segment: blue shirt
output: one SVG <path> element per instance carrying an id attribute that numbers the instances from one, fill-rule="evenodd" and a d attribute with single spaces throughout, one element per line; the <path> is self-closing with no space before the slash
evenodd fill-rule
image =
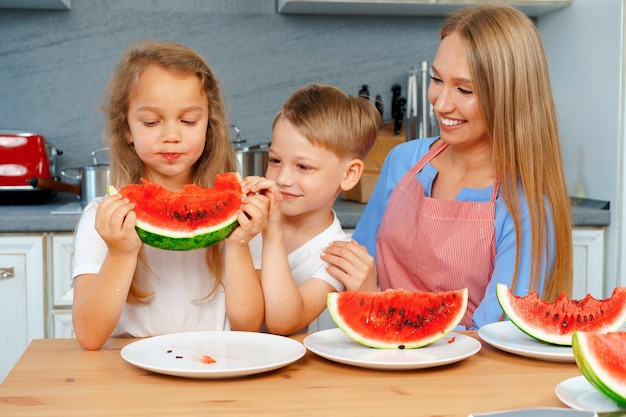
<path id="1" fill-rule="evenodd" d="M 430 138 L 413 140 L 394 147 L 387 156 L 370 199 L 354 231 L 353 239 L 366 247 L 371 256 L 376 257 L 376 238 L 387 203 L 393 190 L 402 177 L 428 152 L 431 144 L 439 138 Z M 511 289 L 514 275 L 517 245 L 513 217 L 501 197 L 497 196 L 494 223 L 496 252 L 493 273 L 482 300 L 474 313 L 473 321 L 476 328 L 501 319 L 503 312 L 497 300 L 495 289 L 497 283 L 504 283 Z M 521 251 L 515 295 L 528 296 L 531 273 L 531 230 L 527 204 L 523 191 L 519 190 L 522 233 L 520 245 Z M 482 189 L 462 189 L 456 197 L 456 201 L 478 202 L 489 202 L 493 191 L 493 186 Z M 424 188 L 426 196 L 430 197 L 434 180 L 437 174 L 437 169 L 428 163 L 416 176 Z M 550 221 L 549 240 L 549 262 L 551 268 L 554 262 L 553 229 Z M 539 287 L 540 293 L 545 277 L 545 270 L 542 265 L 542 275 Z M 543 266 L 547 260 L 542 259 Z"/>

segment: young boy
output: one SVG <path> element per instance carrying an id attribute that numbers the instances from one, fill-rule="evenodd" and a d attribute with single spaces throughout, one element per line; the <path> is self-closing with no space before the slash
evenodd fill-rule
<path id="1" fill-rule="evenodd" d="M 364 158 L 371 148 L 381 127 L 380 114 L 370 101 L 358 96 L 348 96 L 336 87 L 312 84 L 295 92 L 287 101 L 274 119 L 268 166 L 265 177 L 249 177 L 244 180 L 244 192 L 259 193 L 269 196 L 270 205 L 267 223 L 261 234 L 251 240 L 249 245 L 255 269 L 260 272 L 265 309 L 265 323 L 269 333 L 288 334 L 307 331 L 309 324 L 325 309 L 327 292 L 344 290 L 343 285 L 326 271 L 327 265 L 320 257 L 325 248 L 335 240 L 348 240 L 332 208 L 337 197 L 344 190 L 350 190 L 358 184 L 364 167 Z M 252 280 L 248 262 L 231 263 L 226 274 L 241 283 L 244 275 Z M 244 237 L 238 241 L 243 252 L 248 240 Z"/>

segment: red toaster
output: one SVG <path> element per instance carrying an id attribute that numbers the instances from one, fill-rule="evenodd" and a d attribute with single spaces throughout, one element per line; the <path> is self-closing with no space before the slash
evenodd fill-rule
<path id="1" fill-rule="evenodd" d="M 22 204 L 43 203 L 55 194 L 45 190 L 36 189 L 29 183 L 32 178 L 54 179 L 55 174 L 54 169 L 54 157 L 58 153 L 54 147 L 47 145 L 43 136 L 39 134 L 14 131 L 0 131 L 0 204 Z"/>

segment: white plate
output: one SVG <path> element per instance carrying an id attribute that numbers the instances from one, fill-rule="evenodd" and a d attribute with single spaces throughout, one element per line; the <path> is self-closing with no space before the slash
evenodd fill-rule
<path id="1" fill-rule="evenodd" d="M 207 331 L 205 332 L 191 332 L 167 334 L 143 339 L 129 344 L 121 350 L 121 355 L 124 360 L 140 368 L 162 374 L 193 378 L 227 378 L 244 376 L 274 370 L 292 363 L 304 356 L 306 350 L 302 344 L 290 338 L 264 333 L 225 331 Z M 205 355 L 212 358 L 217 362 L 208 364 L 202 362 Z"/>
<path id="2" fill-rule="evenodd" d="M 482 346 L 479 341 L 471 337 L 455 333 L 450 333 L 440 340 L 430 345 L 416 349 L 377 349 L 368 347 L 358 343 L 348 337 L 341 329 L 335 328 L 314 333 L 304 338 L 304 345 L 312 352 L 326 359 L 345 364 L 374 369 L 399 370 L 419 369 L 443 365 L 459 361 L 477 353 Z"/>
<path id="3" fill-rule="evenodd" d="M 619 407 L 616 403 L 597 390 L 588 382 L 584 376 L 578 376 L 563 381 L 556 386 L 555 391 L 556 396 L 566 405 L 574 409 L 599 412 L 626 411 L 626 408 Z"/>
<path id="4" fill-rule="evenodd" d="M 479 328 L 478 334 L 481 339 L 493 346 L 504 351 L 517 354 L 523 356 L 551 361 L 562 362 L 575 362 L 574 355 L 571 346 L 563 346 L 544 343 L 529 336 L 520 330 L 511 321 L 503 321 L 501 322 L 494 322 Z"/>

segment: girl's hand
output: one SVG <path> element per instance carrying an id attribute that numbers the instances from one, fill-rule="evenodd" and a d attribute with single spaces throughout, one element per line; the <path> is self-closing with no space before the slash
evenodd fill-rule
<path id="1" fill-rule="evenodd" d="M 268 197 L 262 194 L 250 194 L 242 197 L 242 205 L 238 213 L 238 218 L 239 226 L 235 228 L 226 240 L 226 244 L 232 244 L 242 246 L 247 246 L 249 241 L 255 236 L 260 233 L 267 223 L 268 213 L 270 201 Z"/>
<path id="2" fill-rule="evenodd" d="M 327 268 L 328 273 L 343 283 L 348 291 L 379 291 L 377 280 L 376 266 L 374 260 L 365 247 L 352 240 L 353 241 L 336 241 L 330 244 L 322 254 L 320 258 L 329 264 Z"/>
<path id="3" fill-rule="evenodd" d="M 127 254 L 131 253 L 138 254 L 141 247 L 142 243 L 135 229 L 136 215 L 133 204 L 127 199 L 118 194 L 105 197 L 98 207 L 96 213 L 95 228 L 106 244 L 110 253 L 116 253 Z"/>

